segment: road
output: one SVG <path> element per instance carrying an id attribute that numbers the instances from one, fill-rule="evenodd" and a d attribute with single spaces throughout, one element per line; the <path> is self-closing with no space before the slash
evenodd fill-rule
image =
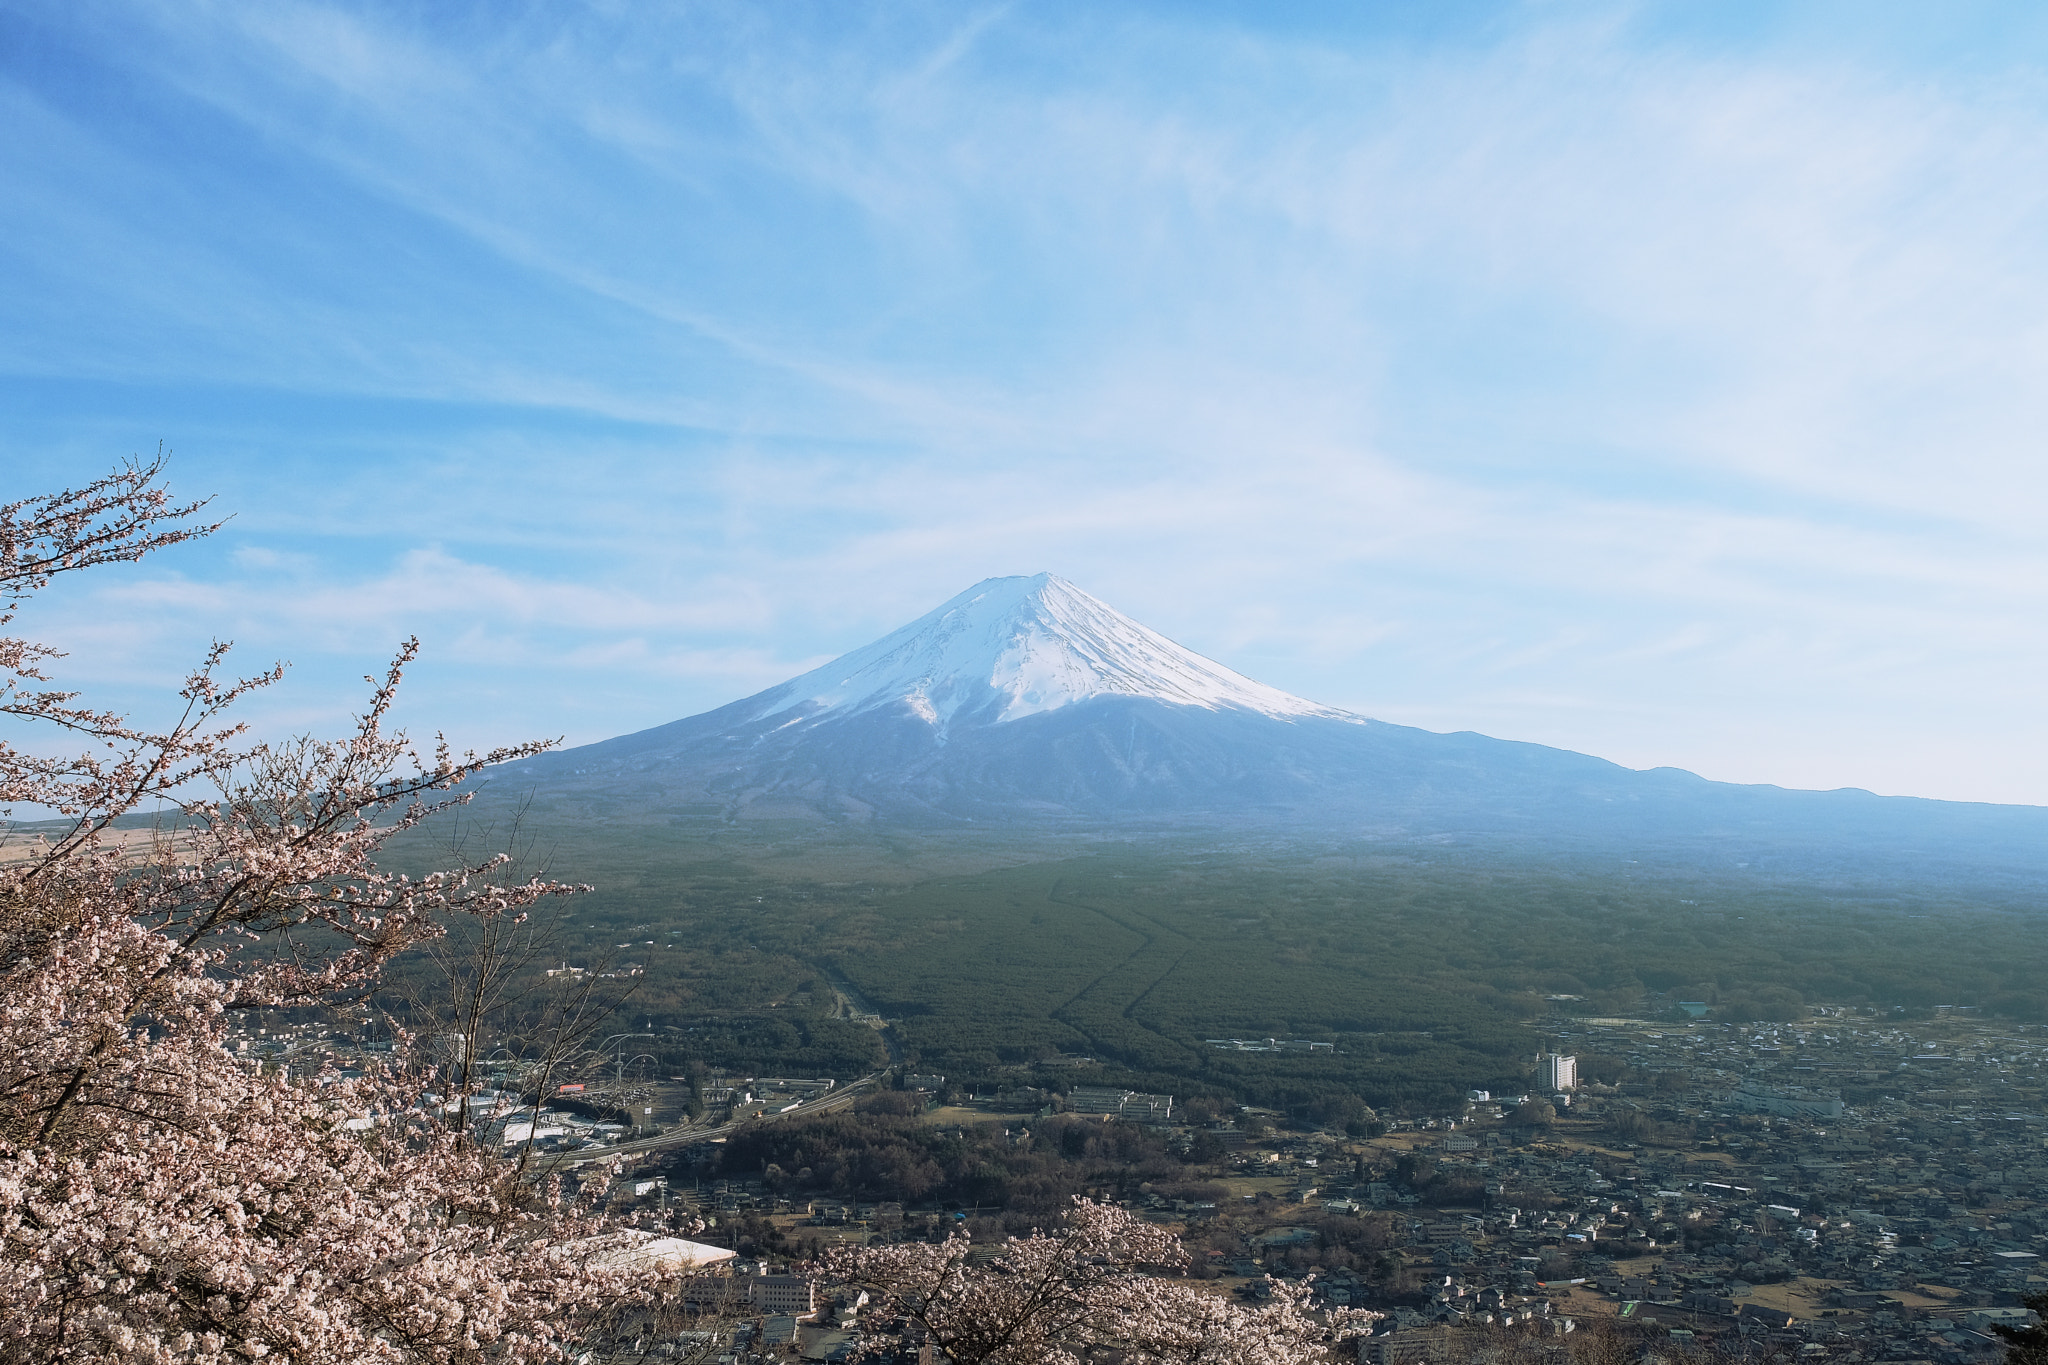
<path id="1" fill-rule="evenodd" d="M 748 1119 L 714 1126 L 679 1129 L 646 1138 L 623 1142 L 600 1149 L 577 1151 L 572 1158 L 561 1163 L 563 1169 L 573 1169 L 589 1162 L 708 1141 L 727 1136 L 750 1124 L 835 1111 L 850 1106 L 863 1091 L 882 1079 L 888 1073 L 879 1071 L 835 1088 L 823 1096 L 779 1113 L 764 1113 Z"/>
<path id="2" fill-rule="evenodd" d="M 848 979 L 830 967 L 818 963 L 814 965 L 826 978 L 840 998 L 843 1006 L 858 1014 L 879 1018 L 868 1001 Z M 892 1024 L 881 1022 L 878 1028 L 884 1043 L 892 1066 L 901 1066 L 904 1062 L 903 1051 Z"/>

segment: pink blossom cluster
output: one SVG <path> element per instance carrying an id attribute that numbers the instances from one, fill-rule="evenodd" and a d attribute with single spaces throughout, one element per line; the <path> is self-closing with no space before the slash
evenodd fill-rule
<path id="1" fill-rule="evenodd" d="M 824 1272 L 880 1294 L 882 1314 L 901 1325 L 868 1337 L 870 1351 L 893 1351 L 927 1341 L 958 1365 L 1075 1365 L 1104 1350 L 1133 1365 L 1291 1365 L 1329 1359 L 1332 1344 L 1365 1330 L 1379 1314 L 1341 1309 L 1320 1322 L 1308 1311 L 1308 1286 L 1272 1282 L 1269 1303 L 1243 1305 L 1200 1285 L 1171 1277 L 1188 1263 L 1178 1238 L 1114 1205 L 1078 1199 L 1061 1229 L 1007 1241 L 994 1259 L 977 1264 L 966 1232 L 939 1244 L 919 1243 L 837 1249 L 822 1262 Z"/>
<path id="2" fill-rule="evenodd" d="M 67 736 L 75 753 L 36 756 L 0 738 L 0 806 L 39 805 L 63 820 L 0 843 L 0 1357 L 10 1361 L 241 1362 L 539 1361 L 565 1358 L 600 1321 L 648 1300 L 650 1269 L 617 1254 L 618 1230 L 470 1139 L 399 1069 L 359 1076 L 267 1074 L 230 1051 L 230 1022 L 241 1010 L 309 1008 L 361 995 L 396 954 L 439 935 L 454 918 L 504 919 L 570 887 L 507 877 L 499 859 L 409 878 L 377 867 L 379 845 L 444 808 L 478 769 L 535 748 L 455 756 L 443 742 L 424 756 L 385 726 L 400 676 L 417 647 L 408 642 L 347 740 L 247 745 L 225 710 L 278 671 L 227 684 L 216 677 L 227 649 L 217 644 L 182 689 L 183 715 L 161 732 L 83 706 L 44 676 L 57 652 L 27 640 L 0 637 L 0 710 L 24 730 Z M 163 495 L 156 463 L 131 465 L 87 487 L 0 507 L 0 632 L 56 574 L 138 557 L 211 530 Z M 119 818 L 155 808 L 169 814 L 159 834 L 138 848 Z"/>

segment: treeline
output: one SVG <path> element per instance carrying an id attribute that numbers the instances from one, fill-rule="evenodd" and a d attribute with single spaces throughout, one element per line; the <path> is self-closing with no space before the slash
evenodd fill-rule
<path id="1" fill-rule="evenodd" d="M 709 1016 L 648 1010 L 648 1022 L 660 1031 L 659 1054 L 674 1065 L 690 1065 L 737 1074 L 851 1077 L 871 1072 L 887 1064 L 887 1053 L 874 1029 L 806 1011 L 787 1010 L 725 1016 Z"/>
<path id="2" fill-rule="evenodd" d="M 1212 1171 L 1172 1148 L 1154 1129 L 1058 1115 L 1021 1124 L 937 1125 L 915 1116 L 878 1112 L 867 1110 L 748 1127 L 730 1137 L 718 1159 L 718 1173 L 729 1178 L 757 1178 L 779 1193 L 995 1209 L 1027 1220 L 1052 1218 L 1067 1209 L 1074 1196 L 1094 1191 L 1129 1198 L 1142 1190 L 1174 1197 L 1221 1197 L 1221 1189 L 1206 1182 Z"/>

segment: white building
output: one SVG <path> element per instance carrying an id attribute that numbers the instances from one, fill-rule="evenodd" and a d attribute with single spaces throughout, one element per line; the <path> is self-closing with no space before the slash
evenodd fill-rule
<path id="1" fill-rule="evenodd" d="M 591 1263 L 601 1267 L 622 1267 L 673 1272 L 733 1260 L 736 1252 L 674 1237 L 660 1237 L 637 1230 L 585 1239 L 580 1245 L 589 1249 Z"/>
<path id="2" fill-rule="evenodd" d="M 683 1280 L 679 1293 L 682 1302 L 694 1308 L 714 1310 L 730 1314 L 739 1313 L 743 1306 L 764 1314 L 808 1317 L 816 1310 L 816 1283 L 810 1277 L 786 1274 L 742 1274 L 727 1276 L 697 1276 Z"/>
<path id="3" fill-rule="evenodd" d="M 815 1309 L 815 1282 L 807 1276 L 786 1275 L 761 1275 L 748 1278 L 747 1289 L 752 1304 L 767 1313 L 809 1316 Z"/>
<path id="4" fill-rule="evenodd" d="M 1170 1096 L 1145 1094 L 1108 1087 L 1076 1086 L 1066 1096 L 1066 1108 L 1069 1113 L 1116 1117 L 1143 1124 L 1163 1124 L 1171 1121 L 1174 1099 Z"/>
<path id="5" fill-rule="evenodd" d="M 1576 1056 L 1553 1054 L 1542 1054 L 1538 1060 L 1537 1088 L 1542 1091 L 1555 1092 L 1569 1092 L 1576 1088 Z"/>

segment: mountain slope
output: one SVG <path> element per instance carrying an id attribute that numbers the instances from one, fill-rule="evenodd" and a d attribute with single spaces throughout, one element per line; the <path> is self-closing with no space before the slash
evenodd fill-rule
<path id="1" fill-rule="evenodd" d="M 513 766 L 496 780 L 535 786 L 554 796 L 704 814 L 1015 825 L 1049 822 L 1119 825 L 1220 821 L 1275 830 L 1530 840 L 1578 845 L 1718 849 L 1733 857 L 1786 853 L 1845 865 L 1870 856 L 2048 869 L 2048 811 L 1713 783 L 1673 768 L 1639 772 L 1577 753 L 1465 734 L 1436 734 L 1323 707 L 1256 682 L 1165 639 L 1055 576 L 989 579 L 890 635 L 792 680 L 706 714 Z"/>

